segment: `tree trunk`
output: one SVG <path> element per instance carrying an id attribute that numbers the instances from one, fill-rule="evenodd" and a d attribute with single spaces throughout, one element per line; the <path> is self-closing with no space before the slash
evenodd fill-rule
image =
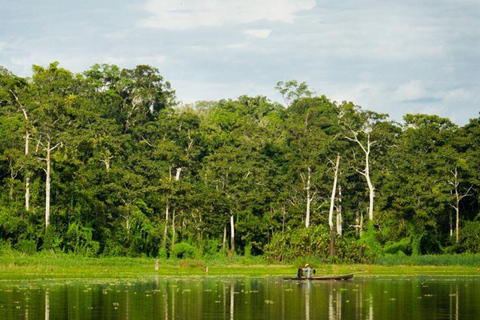
<path id="1" fill-rule="evenodd" d="M 224 256 L 226 253 L 226 245 L 227 231 L 227 227 L 228 226 L 224 225 L 224 229 L 222 243 L 222 252 Z"/>
<path id="2" fill-rule="evenodd" d="M 163 239 L 162 246 L 163 249 L 166 249 L 167 243 L 168 230 L 169 212 L 169 203 L 168 196 L 166 196 L 166 200 L 165 215 L 165 223 Z"/>
<path id="3" fill-rule="evenodd" d="M 234 216 L 235 215 L 231 214 L 230 219 L 230 226 L 231 232 L 230 237 L 231 255 L 232 256 L 234 255 L 235 251 L 235 235 L 234 220 Z"/>
<path id="4" fill-rule="evenodd" d="M 50 178 L 51 172 L 51 150 L 52 150 L 50 146 L 51 145 L 50 140 L 47 141 L 47 145 L 46 152 L 47 152 L 46 159 L 46 179 L 45 196 L 46 194 L 45 201 L 45 223 L 46 227 L 48 227 L 50 223 L 50 188 L 51 176 Z"/>
<path id="5" fill-rule="evenodd" d="M 29 211 L 30 207 L 30 180 L 29 176 L 28 169 L 26 170 L 25 185 L 25 207 L 26 211 Z M 25 156 L 27 157 L 29 153 L 29 141 L 30 135 L 27 128 L 25 138 Z"/>
<path id="6" fill-rule="evenodd" d="M 175 246 L 175 215 L 175 210 L 173 210 L 172 215 L 172 234 L 171 249 L 173 253 Z"/>
<path id="7" fill-rule="evenodd" d="M 335 206 L 335 194 L 337 190 L 338 170 L 339 165 L 340 167 L 340 154 L 338 154 L 337 157 L 337 161 L 335 164 L 335 174 L 333 180 L 332 194 L 330 197 L 330 209 L 328 213 L 328 224 L 330 228 L 330 255 L 333 256 L 335 251 L 335 235 L 333 221 L 333 209 Z"/>
<path id="8" fill-rule="evenodd" d="M 332 258 L 335 254 L 335 231 L 333 227 L 331 230 L 330 228 L 330 255 Z"/>
<path id="9" fill-rule="evenodd" d="M 25 121 L 25 128 L 26 126 L 25 133 L 25 156 L 28 156 L 29 152 L 29 146 L 30 134 L 28 130 L 29 122 L 28 115 L 26 110 L 24 106 L 20 102 L 20 101 L 17 96 L 13 90 L 10 90 L 10 91 L 14 98 L 16 102 L 19 106 L 23 114 Z M 26 169 L 25 178 L 25 207 L 26 211 L 29 211 L 30 207 L 30 182 L 28 168 Z"/>
<path id="10" fill-rule="evenodd" d="M 334 254 L 334 237 L 335 233 L 334 231 L 333 216 L 333 212 L 334 208 L 336 191 L 337 185 L 338 176 L 338 172 L 340 160 L 340 156 L 338 153 L 335 167 L 334 180 L 331 196 L 330 203 L 329 216 L 328 220 L 330 229 L 330 255 L 333 256 Z"/>
<path id="11" fill-rule="evenodd" d="M 307 196 L 306 210 L 305 227 L 308 228 L 310 224 L 310 218 L 311 204 L 312 198 L 310 197 L 311 179 L 311 168 L 309 165 L 308 169 L 307 184 L 305 190 L 306 188 L 306 198 Z"/>
<path id="12" fill-rule="evenodd" d="M 468 196 L 472 195 L 469 193 L 472 188 L 472 186 L 463 194 L 459 194 L 459 189 L 460 181 L 458 175 L 458 169 L 456 166 L 451 172 L 453 179 L 452 181 L 447 182 L 453 186 L 452 194 L 453 192 L 455 195 L 455 204 L 454 206 L 452 205 L 455 211 L 455 235 L 456 243 L 460 242 L 459 241 L 459 235 L 460 213 L 460 203 L 462 199 Z M 451 233 L 452 235 L 452 230 Z"/>
<path id="13" fill-rule="evenodd" d="M 451 212 L 450 213 L 450 236 L 452 237 L 454 233 L 453 230 L 453 218 Z"/>
<path id="14" fill-rule="evenodd" d="M 365 169 L 364 174 L 369 190 L 369 208 L 368 212 L 369 220 L 373 222 L 374 216 L 373 218 L 374 201 L 375 193 L 375 189 L 371 180 L 370 173 L 369 157 L 371 149 L 370 135 L 368 133 L 367 136 L 367 145 L 366 150 L 364 147 L 365 157 Z"/>
<path id="15" fill-rule="evenodd" d="M 459 209 L 459 202 L 458 190 L 456 190 L 457 195 L 456 202 L 456 209 L 455 207 L 456 213 L 456 228 L 455 232 L 456 238 L 456 242 L 458 245 L 459 239 L 459 222 L 460 218 Z"/>
<path id="16" fill-rule="evenodd" d="M 129 215 L 125 216 L 126 223 L 127 239 L 130 240 L 130 211 L 129 207 L 128 210 L 128 214 Z"/>
<path id="17" fill-rule="evenodd" d="M 365 177 L 368 186 L 369 192 L 369 203 L 368 216 L 370 221 L 373 221 L 374 218 L 373 213 L 374 205 L 375 189 L 370 176 L 370 171 L 369 156 L 371 151 L 371 147 L 374 142 L 370 142 L 370 133 L 366 133 L 367 139 L 366 146 L 363 145 L 358 138 L 358 132 L 352 131 L 353 135 L 353 138 L 347 137 L 348 140 L 356 142 L 360 147 L 363 151 L 365 155 L 365 168 L 363 172 L 356 170 Z"/>
<path id="18" fill-rule="evenodd" d="M 343 232 L 342 227 L 342 199 L 341 188 L 340 184 L 338 188 L 339 192 L 338 198 L 337 213 L 336 221 L 337 229 L 337 234 L 341 236 L 342 236 Z"/>
<path id="19" fill-rule="evenodd" d="M 10 176 L 9 180 L 10 184 L 9 195 L 10 200 L 14 201 L 13 200 L 14 192 L 14 184 L 17 174 L 15 171 L 13 164 L 13 160 L 11 159 L 10 158 L 9 164 Z"/>

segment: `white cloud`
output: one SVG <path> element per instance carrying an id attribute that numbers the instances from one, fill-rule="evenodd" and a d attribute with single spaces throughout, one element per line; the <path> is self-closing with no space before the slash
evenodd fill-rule
<path id="1" fill-rule="evenodd" d="M 5 51 L 9 49 L 14 49 L 21 45 L 23 39 L 20 38 L 20 39 L 13 40 L 11 39 L 3 41 L 0 41 L 0 52 Z"/>
<path id="2" fill-rule="evenodd" d="M 226 47 L 230 49 L 237 49 L 244 48 L 248 46 L 248 43 L 234 43 L 232 44 L 228 44 L 224 47 Z"/>
<path id="3" fill-rule="evenodd" d="M 295 13 L 299 11 L 310 9 L 315 6 L 315 0 L 245 0 L 241 1 L 231 0 L 147 0 L 145 4 L 145 9 L 153 15 L 142 22 L 145 27 L 154 27 L 180 30 L 204 26 L 220 26 L 228 24 L 234 25 L 262 20 L 293 22 Z"/>
<path id="4" fill-rule="evenodd" d="M 455 105 L 462 104 L 462 105 L 470 103 L 474 101 L 476 97 L 475 96 L 471 91 L 464 88 L 459 88 L 448 91 L 445 96 L 445 102 L 449 105 Z"/>
<path id="5" fill-rule="evenodd" d="M 0 52 L 8 48 L 9 46 L 7 42 L 5 40 L 4 42 L 0 42 Z"/>
<path id="6" fill-rule="evenodd" d="M 419 80 L 412 80 L 406 83 L 400 84 L 395 92 L 395 98 L 401 101 L 416 100 L 424 98 L 429 97 L 429 94 L 423 82 Z"/>
<path id="7" fill-rule="evenodd" d="M 270 35 L 272 31 L 271 29 L 250 29 L 243 31 L 247 34 L 258 38 L 268 38 Z"/>

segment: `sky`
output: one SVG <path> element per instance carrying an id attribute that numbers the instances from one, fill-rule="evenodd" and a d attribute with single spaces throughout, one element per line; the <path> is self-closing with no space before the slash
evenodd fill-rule
<path id="1" fill-rule="evenodd" d="M 433 114 L 448 118 L 459 125 L 464 125 L 472 118 L 478 118 L 480 110 L 480 0 L 241 0 L 85 0 L 79 1 L 57 0 L 0 0 L 0 65 L 20 76 L 31 77 L 33 64 L 45 66 L 54 61 L 59 61 L 61 66 L 74 72 L 83 72 L 96 63 L 115 64 L 122 68 L 132 68 L 140 64 L 155 66 L 175 90 L 179 101 L 187 103 L 203 100 L 234 99 L 241 95 L 263 95 L 274 101 L 283 103 L 281 95 L 273 88 L 278 81 L 296 80 L 307 83 L 316 94 L 325 95 L 333 101 L 351 101 L 365 109 L 390 114 L 389 119 L 399 121 L 408 113 Z"/>

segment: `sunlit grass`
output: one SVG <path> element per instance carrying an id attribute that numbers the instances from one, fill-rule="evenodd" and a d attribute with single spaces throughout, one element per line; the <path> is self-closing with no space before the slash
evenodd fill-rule
<path id="1" fill-rule="evenodd" d="M 402 265 L 419 266 L 460 266 L 471 267 L 480 266 L 480 255 L 468 254 L 458 254 L 456 255 L 419 255 L 415 256 L 395 255 L 388 255 L 381 257 L 377 260 L 377 264 L 381 265 L 392 266 Z"/>
<path id="2" fill-rule="evenodd" d="M 90 258 L 79 256 L 49 252 L 45 252 L 32 255 L 13 253 L 0 254 L 0 279 L 34 279 L 87 278 L 137 278 L 157 275 L 172 276 L 295 276 L 298 266 L 298 261 L 293 264 L 270 264 L 266 262 L 249 260 L 242 260 L 240 256 L 230 261 L 174 260 L 159 260 L 158 270 L 155 270 L 156 258 L 134 258 L 120 257 Z M 353 273 L 357 277 L 390 275 L 388 276 L 444 275 L 455 276 L 480 275 L 480 256 L 427 256 L 395 258 L 380 260 L 378 265 L 346 265 L 326 264 L 313 260 L 309 260 L 310 265 L 317 270 L 317 275 L 328 275 Z"/>

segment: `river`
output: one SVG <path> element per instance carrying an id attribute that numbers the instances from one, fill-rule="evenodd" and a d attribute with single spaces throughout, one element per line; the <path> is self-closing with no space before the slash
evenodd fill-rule
<path id="1" fill-rule="evenodd" d="M 287 281 L 279 277 L 156 277 L 138 280 L 53 280 L 31 281 L 0 281 L 0 319 L 166 319 L 286 319 L 389 319 L 480 319 L 480 277 L 378 277 L 356 276 L 352 280 L 338 281 L 310 282 Z"/>

